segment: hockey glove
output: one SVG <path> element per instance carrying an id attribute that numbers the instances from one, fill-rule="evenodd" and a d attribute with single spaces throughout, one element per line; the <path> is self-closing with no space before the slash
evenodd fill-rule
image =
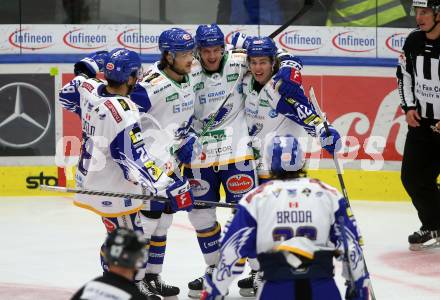
<path id="1" fill-rule="evenodd" d="M 190 133 L 187 137 L 183 139 L 179 146 L 179 147 L 175 153 L 179 161 L 185 164 L 187 164 L 191 163 L 200 152 L 201 151 L 201 147 L 200 143 L 199 143 L 196 135 L 192 133 Z"/>
<path id="2" fill-rule="evenodd" d="M 368 277 L 363 277 L 354 282 L 354 287 L 351 282 L 347 281 L 346 284 L 347 287 L 346 292 L 345 299 L 348 300 L 369 300 L 369 289 L 370 281 Z"/>
<path id="3" fill-rule="evenodd" d="M 232 36 L 231 44 L 233 47 L 233 49 L 247 49 L 247 48 L 254 37 L 248 36 L 246 34 L 238 32 L 235 32 Z"/>
<path id="4" fill-rule="evenodd" d="M 305 95 L 302 86 L 302 80 L 300 71 L 293 67 L 285 67 L 281 68 L 273 78 L 274 85 L 274 89 L 282 96 L 286 98 L 291 98 L 300 104 L 308 106 L 310 105 L 308 99 Z"/>
<path id="5" fill-rule="evenodd" d="M 81 73 L 86 75 L 90 78 L 95 78 L 97 73 L 103 70 L 106 63 L 108 59 L 108 51 L 98 51 L 89 55 L 77 62 L 74 66 L 74 74 L 77 75 L 81 74 Z"/>
<path id="6" fill-rule="evenodd" d="M 177 211 L 182 210 L 191 211 L 193 207 L 193 194 L 188 180 L 185 177 L 183 181 L 179 180 L 175 181 L 175 182 L 166 188 L 166 193 L 170 201 L 170 205 L 173 211 Z"/>
<path id="7" fill-rule="evenodd" d="M 317 126 L 317 130 L 322 148 L 323 148 L 332 155 L 341 148 L 341 139 L 340 135 L 336 129 L 332 126 L 329 123 L 328 128 L 328 133 L 325 128 L 324 123 L 322 123 Z"/>
<path id="8" fill-rule="evenodd" d="M 299 71 L 301 71 L 303 67 L 303 65 L 302 60 L 298 57 L 290 54 L 280 49 L 277 52 L 276 57 L 277 59 L 280 63 L 280 68 L 287 67 L 292 67 Z"/>
<path id="9" fill-rule="evenodd" d="M 216 287 L 209 276 L 205 276 L 204 285 L 204 289 L 201 295 L 201 300 L 222 300 L 224 299 L 224 295 L 223 297 L 220 292 Z"/>

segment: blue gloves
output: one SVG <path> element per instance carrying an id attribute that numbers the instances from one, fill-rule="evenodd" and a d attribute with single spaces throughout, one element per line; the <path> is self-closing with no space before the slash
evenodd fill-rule
<path id="1" fill-rule="evenodd" d="M 301 84 L 302 82 L 301 73 L 296 69 L 292 67 L 282 67 L 273 78 L 275 86 L 274 87 L 277 92 L 282 96 L 286 98 L 291 98 L 299 103 L 304 105 L 309 106 L 309 101 L 305 94 Z"/>
<path id="2" fill-rule="evenodd" d="M 247 49 L 247 48 L 252 40 L 254 38 L 251 36 L 247 36 L 246 34 L 238 32 L 236 32 L 232 35 L 231 44 L 233 47 L 233 49 Z"/>
<path id="3" fill-rule="evenodd" d="M 354 282 L 354 287 L 351 282 L 347 281 L 346 284 L 347 287 L 346 292 L 345 299 L 348 300 L 369 300 L 369 286 L 370 284 L 368 276 L 365 276 L 361 278 Z"/>
<path id="4" fill-rule="evenodd" d="M 190 133 L 187 137 L 182 140 L 179 147 L 175 153 L 179 161 L 185 164 L 190 164 L 200 152 L 201 148 L 201 146 L 196 135 L 194 133 Z"/>
<path id="5" fill-rule="evenodd" d="M 298 57 L 281 50 L 278 50 L 276 57 L 280 63 L 280 68 L 286 67 L 295 68 L 296 70 L 301 71 L 303 67 L 303 63 L 301 59 Z"/>
<path id="6" fill-rule="evenodd" d="M 183 181 L 177 180 L 166 189 L 166 193 L 170 201 L 171 210 L 176 211 L 182 210 L 191 211 L 194 203 L 194 197 L 188 180 L 184 177 Z"/>
<path id="7" fill-rule="evenodd" d="M 341 139 L 340 135 L 336 129 L 332 126 L 329 123 L 328 128 L 328 133 L 325 128 L 324 123 L 322 123 L 317 126 L 317 132 L 319 135 L 320 142 L 322 147 L 332 155 L 341 148 Z"/>
<path id="8" fill-rule="evenodd" d="M 223 297 L 220 292 L 216 287 L 209 276 L 205 276 L 204 285 L 204 289 L 201 295 L 201 296 L 200 300 L 220 300 L 224 299 L 224 295 Z"/>
<path id="9" fill-rule="evenodd" d="M 103 71 L 104 67 L 108 60 L 108 51 L 98 51 L 89 55 L 77 62 L 74 66 L 74 74 L 77 75 L 82 73 L 86 75 L 90 78 L 94 78 L 98 72 Z"/>

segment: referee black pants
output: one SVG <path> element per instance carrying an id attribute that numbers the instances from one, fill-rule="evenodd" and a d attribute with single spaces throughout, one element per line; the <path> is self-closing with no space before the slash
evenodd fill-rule
<path id="1" fill-rule="evenodd" d="M 409 127 L 404 149 L 401 174 L 401 180 L 415 207 L 422 225 L 422 230 L 435 230 L 440 229 L 440 192 L 437 183 L 437 178 L 440 173 L 440 133 L 435 133 L 432 129 L 427 126 L 422 126 L 418 127 Z"/>

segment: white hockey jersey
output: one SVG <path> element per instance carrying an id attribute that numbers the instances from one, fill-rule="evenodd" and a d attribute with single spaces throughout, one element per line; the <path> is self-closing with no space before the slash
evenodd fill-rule
<path id="1" fill-rule="evenodd" d="M 335 248 L 344 253 L 339 218 L 343 217 L 350 258 L 353 260 L 352 272 L 356 280 L 366 274 L 362 262 L 363 258 L 362 251 L 358 242 L 360 237 L 355 220 L 341 194 L 334 188 L 316 179 L 304 178 L 289 180 L 274 180 L 261 185 L 243 196 L 239 203 L 237 211 L 221 242 L 221 246 L 219 262 L 212 275 L 212 281 L 224 296 L 233 278 L 242 272 L 244 265 L 236 263 L 243 257 L 254 257 L 260 253 L 271 251 L 283 241 L 295 237 L 301 236 L 309 238 L 316 246 Z"/>
<path id="2" fill-rule="evenodd" d="M 60 100 L 65 108 L 75 112 L 81 117 L 82 129 L 82 148 L 76 174 L 76 184 L 78 188 L 85 189 L 133 193 L 141 193 L 141 184 L 148 187 L 154 193 L 165 190 L 173 180 L 168 177 L 155 165 L 154 161 L 147 151 L 141 135 L 141 130 L 138 123 L 139 113 L 135 104 L 129 99 L 123 96 L 107 94 L 105 90 L 105 83 L 98 79 L 86 79 L 82 76 L 78 76 L 60 91 Z M 74 203 L 81 207 L 87 208 L 103 216 L 113 217 L 135 212 L 142 207 L 142 200 L 85 195 L 77 194 Z"/>
<path id="3" fill-rule="evenodd" d="M 141 116 L 141 123 L 144 138 L 149 145 L 149 149 L 154 157 L 158 157 L 166 167 L 168 172 L 172 170 L 178 165 L 172 156 L 170 149 L 179 143 L 182 138 L 186 137 L 193 124 L 195 95 L 194 91 L 197 85 L 197 77 L 192 74 L 186 75 L 184 83 L 178 83 L 169 78 L 163 71 L 158 69 L 158 63 L 155 63 L 148 71 L 144 77 L 135 87 L 130 97 L 138 106 Z"/>
<path id="4" fill-rule="evenodd" d="M 252 139 L 252 146 L 255 152 L 257 160 L 257 171 L 260 178 L 269 178 L 269 166 L 264 165 L 264 159 L 261 158 L 265 141 L 270 141 L 274 135 L 284 135 L 289 134 L 300 140 L 307 135 L 304 126 L 306 126 L 309 131 L 314 130 L 314 126 L 310 126 L 306 123 L 300 124 L 302 122 L 293 121 L 287 116 L 279 112 L 277 108 L 279 102 L 284 100 L 280 94 L 274 89 L 274 83 L 272 79 L 258 92 L 253 89 L 254 81 L 252 74 L 247 74 L 244 79 L 243 84 L 243 88 L 246 117 L 249 133 Z M 312 107 L 298 106 L 294 112 L 305 120 L 311 116 L 316 115 Z"/>
<path id="5" fill-rule="evenodd" d="M 203 71 L 200 64 L 194 66 L 193 71 L 199 82 L 195 90 L 196 95 L 195 112 L 195 119 L 202 121 L 196 129 L 199 133 L 204 130 L 211 118 L 215 115 L 215 118 L 208 130 L 201 139 L 202 146 L 202 153 L 200 157 L 191 163 L 190 167 L 195 168 L 204 168 L 214 165 L 225 165 L 236 162 L 252 159 L 253 155 L 252 150 L 249 146 L 250 139 L 247 130 L 245 119 L 242 84 L 243 76 L 248 71 L 246 55 L 242 50 L 232 50 L 225 53 L 221 63 L 220 71 L 212 74 Z M 225 104 L 221 106 L 227 97 L 228 99 Z"/>

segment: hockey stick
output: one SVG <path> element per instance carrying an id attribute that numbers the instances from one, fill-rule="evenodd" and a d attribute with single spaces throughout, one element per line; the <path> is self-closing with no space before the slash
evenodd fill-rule
<path id="1" fill-rule="evenodd" d="M 315 109 L 318 115 L 322 120 L 327 134 L 329 137 L 329 132 L 328 123 L 326 117 L 322 111 L 321 110 L 315 95 L 313 87 L 311 87 L 309 91 L 309 92 L 311 103 Z M 345 198 L 349 207 L 350 207 L 350 205 L 349 200 L 344 181 L 342 176 L 342 172 L 336 155 L 333 154 L 333 159 L 336 169 L 338 178 L 344 198 Z"/>
<path id="2" fill-rule="evenodd" d="M 130 198 L 134 199 L 149 200 L 163 202 L 171 202 L 168 198 L 157 196 L 137 194 L 126 193 L 112 192 L 101 191 L 69 188 L 57 186 L 40 185 L 40 189 L 42 190 L 56 192 L 72 193 L 81 194 L 101 196 L 112 197 Z M 212 207 L 218 207 L 235 208 L 237 204 L 229 203 L 221 203 L 199 200 L 194 200 L 194 204 L 197 206 Z"/>
<path id="3" fill-rule="evenodd" d="M 289 26 L 294 22 L 304 15 L 313 5 L 313 0 L 305 0 L 304 6 L 303 6 L 299 12 L 273 32 L 268 36 L 273 39 L 274 38 Z"/>
<path id="4" fill-rule="evenodd" d="M 318 115 L 322 119 L 327 136 L 331 136 L 330 135 L 328 124 L 326 117 L 320 108 L 316 97 L 312 86 L 309 91 L 310 100 Z M 346 189 L 342 174 L 337 157 L 334 153 L 333 155 L 333 159 L 337 172 L 338 178 L 341 188 L 347 207 L 351 208 L 350 203 Z M 375 294 L 372 286 L 371 279 L 370 280 L 369 290 L 372 300 L 376 300 Z M 364 267 L 366 272 L 369 274 L 365 258 L 364 256 Z M 343 219 L 341 224 L 342 228 L 342 234 L 345 234 Z M 351 278 L 352 283 L 354 284 L 354 279 L 352 273 L 351 275 L 351 269 L 349 273 Z M 351 258 L 346 257 L 347 261 Z M 340 220 L 337 221 L 341 222 Z"/>
<path id="5" fill-rule="evenodd" d="M 305 0 L 305 3 L 301 10 L 291 18 L 269 35 L 270 38 L 273 39 L 294 22 L 297 20 L 309 10 L 313 5 L 313 0 Z M 235 87 L 235 84 L 232 90 L 231 88 L 231 91 L 219 107 L 216 113 L 212 114 L 211 116 L 205 124 L 202 129 L 200 134 L 197 136 L 204 136 L 208 130 L 210 130 L 213 123 L 218 114 L 220 109 L 224 106 L 232 94 L 233 91 Z"/>

